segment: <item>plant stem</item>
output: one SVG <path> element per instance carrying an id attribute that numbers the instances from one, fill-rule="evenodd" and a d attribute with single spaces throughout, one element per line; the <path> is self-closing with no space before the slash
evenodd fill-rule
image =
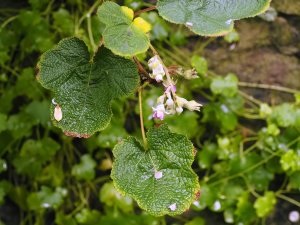
<path id="1" fill-rule="evenodd" d="M 97 49 L 97 45 L 95 43 L 92 30 L 91 19 L 91 15 L 89 14 L 87 14 L 87 22 L 88 34 L 90 42 L 92 46 L 94 53 Z"/>
<path id="2" fill-rule="evenodd" d="M 238 93 L 243 97 L 251 102 L 256 103 L 254 104 L 260 105 L 264 103 L 260 101 L 252 96 L 251 96 L 244 92 L 239 90 Z"/>
<path id="3" fill-rule="evenodd" d="M 136 12 L 135 12 L 134 16 L 137 16 L 145 12 L 151 11 L 156 9 L 158 7 L 154 6 L 150 6 L 150 7 L 140 10 Z"/>
<path id="4" fill-rule="evenodd" d="M 147 140 L 146 138 L 144 125 L 143 118 L 142 102 L 142 87 L 140 87 L 138 91 L 139 99 L 139 104 L 140 120 L 140 124 L 142 135 L 144 146 L 146 149 L 147 145 Z"/>
<path id="5" fill-rule="evenodd" d="M 243 82 L 239 82 L 238 85 L 242 87 L 255 88 L 263 89 L 272 90 L 283 92 L 289 93 L 292 94 L 300 94 L 300 91 L 293 89 L 285 87 L 278 86 L 274 85 L 262 84 L 253 83 Z"/>
<path id="6" fill-rule="evenodd" d="M 18 18 L 18 16 L 13 16 L 7 19 L 7 20 L 2 23 L 1 27 L 2 29 L 6 27 L 4 26 L 7 26 L 9 23 Z"/>
<path id="7" fill-rule="evenodd" d="M 291 198 L 286 196 L 279 193 L 276 193 L 276 195 L 277 197 L 289 202 L 290 203 L 295 205 L 299 207 L 300 207 L 300 202 L 297 201 Z"/>
<path id="8" fill-rule="evenodd" d="M 77 33 L 77 30 L 78 32 L 80 25 L 81 27 L 81 24 L 84 20 L 85 19 L 89 16 L 87 15 L 91 15 L 97 6 L 101 4 L 104 1 L 102 0 L 96 0 L 95 2 L 88 11 L 89 12 L 85 13 L 79 20 L 77 25 L 76 23 L 76 30 L 75 28 L 76 32 L 75 33 Z"/>
<path id="9" fill-rule="evenodd" d="M 229 176 L 216 181 L 211 183 L 210 185 L 214 185 L 224 182 L 222 181 L 227 181 L 233 179 L 242 175 L 249 172 L 262 165 L 266 163 L 277 155 L 280 151 L 277 151 L 275 152 L 268 157 L 263 160 L 261 160 L 261 161 L 245 170 L 235 174 Z"/>

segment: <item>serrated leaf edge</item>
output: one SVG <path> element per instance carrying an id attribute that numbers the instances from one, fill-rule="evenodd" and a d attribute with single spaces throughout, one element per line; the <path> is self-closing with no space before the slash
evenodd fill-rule
<path id="1" fill-rule="evenodd" d="M 110 101 L 109 107 L 110 115 L 109 119 L 105 125 L 100 127 L 100 126 L 95 129 L 91 134 L 80 134 L 75 132 L 71 132 L 63 129 L 64 128 L 60 126 L 60 122 L 56 121 L 54 118 L 53 113 L 54 107 L 51 103 L 50 106 L 50 117 L 53 124 L 57 127 L 63 130 L 64 134 L 67 136 L 79 138 L 88 138 L 92 136 L 95 133 L 106 129 L 110 123 L 113 116 L 113 113 L 111 108 L 112 102 L 114 98 Z M 60 40 L 58 44 L 53 48 L 50 49 L 43 53 L 38 61 L 36 68 L 37 70 L 36 80 L 46 89 L 52 91 L 50 92 L 54 94 L 56 93 L 52 90 L 45 87 L 41 79 L 40 78 L 40 71 L 41 65 L 40 65 L 43 61 L 45 57 L 45 54 L 56 49 L 58 49 L 63 41 L 70 40 L 75 38 L 81 41 L 85 44 L 86 50 L 90 53 L 88 50 L 87 46 L 83 39 L 82 39 L 75 36 L 66 38 Z M 137 85 L 136 86 L 132 91 L 126 95 L 122 95 L 124 97 L 128 96 L 134 93 L 139 86 L 139 76 L 137 76 L 137 80 L 136 81 Z M 93 65 L 93 60 L 98 51 L 101 47 L 101 45 L 95 52 L 95 53 L 92 57 L 90 54 L 90 59 L 89 63 Z M 138 70 L 136 67 L 136 69 L 138 75 Z"/>
<path id="2" fill-rule="evenodd" d="M 129 194 L 122 190 L 115 181 L 114 170 L 114 164 L 113 162 L 111 173 L 111 177 L 113 181 L 113 183 L 118 192 L 119 192 L 124 196 L 126 195 L 132 197 L 142 209 L 146 210 L 150 214 L 154 216 L 158 217 L 166 215 L 174 216 L 180 214 L 181 214 L 189 209 L 191 205 L 196 199 L 196 197 L 200 191 L 200 186 L 198 178 L 198 176 L 191 167 L 193 162 L 192 162 L 189 169 L 193 173 L 194 173 L 196 178 L 194 183 L 196 186 L 194 193 L 194 197 L 192 198 L 184 205 L 184 209 L 180 211 L 176 211 L 172 212 L 167 208 L 163 211 L 160 213 L 153 214 L 147 207 L 143 205 L 139 199 L 133 194 Z M 112 151 L 114 152 L 117 147 L 124 144 L 127 141 L 132 140 L 136 141 L 146 152 L 145 148 L 137 138 L 132 136 L 129 136 L 116 145 Z M 147 138 L 149 133 L 153 129 L 160 129 L 168 126 L 164 124 L 157 128 L 153 127 L 149 129 L 147 133 Z M 191 153 L 195 159 L 194 152 L 194 147 L 192 143 L 191 144 Z M 179 134 L 175 133 L 173 133 L 168 129 L 170 133 L 182 136 L 188 139 L 189 140 L 186 135 Z"/>

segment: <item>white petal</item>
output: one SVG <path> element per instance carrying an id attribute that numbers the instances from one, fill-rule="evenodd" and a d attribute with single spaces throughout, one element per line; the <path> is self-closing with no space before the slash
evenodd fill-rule
<path id="1" fill-rule="evenodd" d="M 54 110 L 54 119 L 59 122 L 62 118 L 62 111 L 59 105 L 57 105 Z"/>
<path id="2" fill-rule="evenodd" d="M 168 207 L 171 211 L 175 211 L 177 208 L 176 203 L 175 203 L 173 204 L 172 204 Z"/>
<path id="3" fill-rule="evenodd" d="M 163 177 L 163 173 L 161 171 L 157 171 L 156 173 L 155 171 L 155 179 L 157 179 L 157 180 L 162 178 Z"/>

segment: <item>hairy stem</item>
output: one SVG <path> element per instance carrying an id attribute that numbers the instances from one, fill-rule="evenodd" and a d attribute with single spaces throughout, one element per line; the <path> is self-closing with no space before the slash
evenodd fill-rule
<path id="1" fill-rule="evenodd" d="M 145 12 L 151 11 L 156 9 L 158 7 L 154 6 L 150 6 L 150 7 L 140 10 L 136 12 L 135 12 L 134 16 L 137 16 Z"/>
<path id="2" fill-rule="evenodd" d="M 262 84 L 253 83 L 243 82 L 239 82 L 239 86 L 243 87 L 254 88 L 264 89 L 268 90 L 272 90 L 277 91 L 284 92 L 292 94 L 300 94 L 300 91 L 293 89 L 285 87 L 278 86 L 274 85 Z"/>
<path id="3" fill-rule="evenodd" d="M 146 138 L 144 125 L 143 118 L 142 102 L 142 87 L 140 87 L 138 91 L 139 99 L 139 104 L 140 120 L 140 124 L 141 130 L 144 146 L 145 147 L 147 147 L 147 140 Z"/>

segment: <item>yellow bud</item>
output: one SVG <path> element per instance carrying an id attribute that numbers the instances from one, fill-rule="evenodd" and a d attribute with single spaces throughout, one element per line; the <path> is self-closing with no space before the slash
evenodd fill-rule
<path id="1" fill-rule="evenodd" d="M 126 6 L 121 6 L 121 9 L 124 14 L 131 20 L 133 20 L 134 16 L 134 11 L 128 7 Z"/>
<path id="2" fill-rule="evenodd" d="M 138 17 L 134 19 L 133 24 L 139 28 L 145 33 L 149 32 L 151 29 L 151 24 L 146 21 L 142 18 L 140 17 Z"/>

